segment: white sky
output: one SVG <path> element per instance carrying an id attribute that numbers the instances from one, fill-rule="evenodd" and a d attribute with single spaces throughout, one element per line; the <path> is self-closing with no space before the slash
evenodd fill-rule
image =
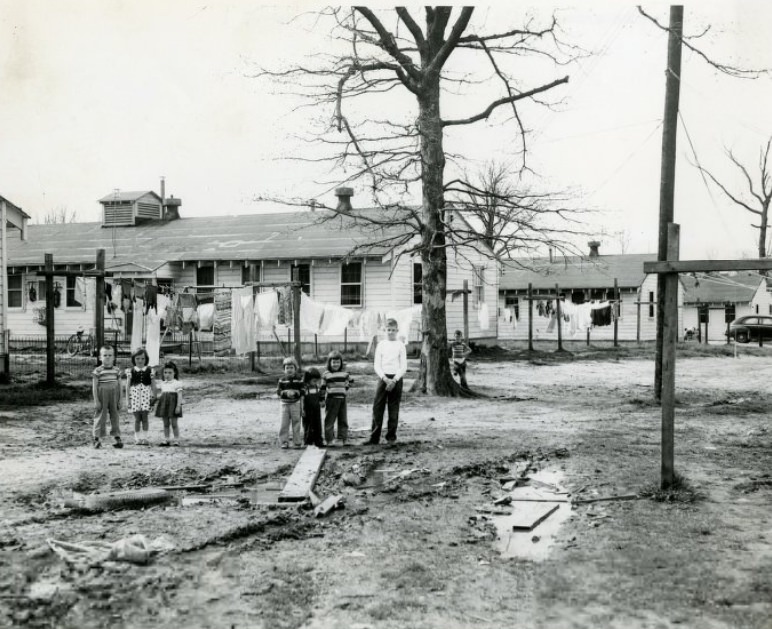
<path id="1" fill-rule="evenodd" d="M 249 76 L 256 64 L 278 70 L 330 49 L 324 23 L 291 19 L 312 6 L 302 3 L 272 7 L 243 0 L 203 1 L 5 0 L 0 5 L 0 193 L 38 219 L 57 207 L 76 212 L 78 221 L 100 220 L 99 199 L 115 190 L 159 190 L 159 176 L 166 175 L 168 193 L 182 198 L 183 217 L 268 211 L 270 206 L 252 201 L 255 196 L 319 198 L 332 204 L 329 186 L 314 182 L 337 178 L 328 168 L 287 161 L 309 149 L 295 136 L 328 113 L 317 108 L 293 111 L 294 101 L 278 93 L 275 85 Z M 569 74 L 570 82 L 553 93 L 562 100 L 555 113 L 531 106 L 523 109 L 527 126 L 533 130 L 530 159 L 546 187 L 570 187 L 578 192 L 578 203 L 601 210 L 588 227 L 602 239 L 601 253 L 619 253 L 624 239 L 627 252 L 656 252 L 662 115 L 664 106 L 666 35 L 637 14 L 634 4 L 584 1 L 571 7 L 556 5 L 567 40 L 598 53 L 571 66 L 541 71 L 534 79 L 542 83 Z M 726 146 L 753 169 L 760 149 L 772 134 L 772 75 L 749 81 L 721 76 L 684 49 L 680 111 L 700 162 L 733 186 L 744 186 L 722 152 Z M 679 133 L 675 220 L 681 224 L 681 258 L 756 256 L 751 214 L 736 208 L 714 187 L 709 194 L 693 162 L 692 151 L 682 127 Z M 772 6 L 762 2 L 687 2 L 684 31 L 691 35 L 713 26 L 698 45 L 717 60 L 738 65 L 772 68 L 772 46 L 767 38 Z M 490 124 L 477 129 L 449 130 L 448 146 L 478 160 L 504 155 L 512 134 Z M 520 24 L 527 5 L 512 4 L 503 14 L 480 5 L 473 20 L 487 20 L 491 27 Z M 659 2 L 644 7 L 666 24 L 668 6 Z M 548 9 L 532 8 L 534 15 L 549 15 Z"/>

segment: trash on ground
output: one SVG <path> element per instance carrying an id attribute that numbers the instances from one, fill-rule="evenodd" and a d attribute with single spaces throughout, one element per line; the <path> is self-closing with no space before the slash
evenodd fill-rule
<path id="1" fill-rule="evenodd" d="M 173 494 L 165 490 L 144 488 L 143 489 L 84 495 L 73 492 L 71 496 L 64 498 L 64 506 L 74 509 L 92 512 L 125 509 L 139 509 L 167 502 L 173 499 Z"/>
<path id="2" fill-rule="evenodd" d="M 68 563 L 73 564 L 97 565 L 109 561 L 120 561 L 143 565 L 148 563 L 150 558 L 161 553 L 174 550 L 175 546 L 164 537 L 159 537 L 149 542 L 141 533 L 112 542 L 92 541 L 84 541 L 72 543 L 60 540 L 46 539 L 47 543 L 55 553 Z"/>
<path id="3" fill-rule="evenodd" d="M 327 498 L 320 503 L 314 510 L 314 517 L 321 517 L 336 509 L 343 508 L 343 495 L 335 495 Z"/>

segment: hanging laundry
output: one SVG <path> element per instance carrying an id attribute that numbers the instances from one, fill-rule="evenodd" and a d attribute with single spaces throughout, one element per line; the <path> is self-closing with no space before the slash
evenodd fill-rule
<path id="1" fill-rule="evenodd" d="M 249 341 L 250 338 L 254 314 L 253 297 L 253 290 L 250 286 L 243 288 L 233 288 L 231 294 L 231 320 L 230 324 L 231 346 L 235 351 L 237 355 L 242 355 L 252 350 L 252 346 Z M 246 313 L 246 308 L 250 309 L 250 316 L 247 320 Z"/>
<path id="2" fill-rule="evenodd" d="M 396 319 L 398 326 L 398 338 L 402 339 L 405 343 L 410 340 L 410 333 L 412 324 L 416 319 L 417 316 L 420 320 L 421 310 L 421 305 L 417 305 L 394 312 L 387 313 L 387 318 L 392 318 Z"/>
<path id="3" fill-rule="evenodd" d="M 143 307 L 144 305 L 141 299 L 138 299 L 133 315 L 130 349 L 132 353 L 142 347 L 143 343 L 143 336 L 144 312 Z"/>
<path id="4" fill-rule="evenodd" d="M 478 322 L 480 330 L 484 331 L 489 329 L 489 309 L 487 303 L 481 303 L 478 309 Z"/>
<path id="5" fill-rule="evenodd" d="M 213 339 L 214 351 L 216 355 L 222 355 L 228 353 L 231 347 L 231 289 L 227 288 L 214 290 L 214 306 L 215 310 L 213 326 Z"/>
<path id="6" fill-rule="evenodd" d="M 196 295 L 192 293 L 182 293 L 177 295 L 177 306 L 180 310 L 181 324 L 183 331 L 188 332 L 190 327 L 194 329 L 199 329 L 198 302 Z"/>
<path id="7" fill-rule="evenodd" d="M 145 311 L 146 315 L 151 308 L 155 310 L 156 314 L 158 313 L 158 306 L 157 302 L 158 294 L 158 287 L 152 283 L 148 283 L 145 287 L 144 291 Z"/>
<path id="8" fill-rule="evenodd" d="M 83 310 L 86 310 L 87 298 L 86 277 L 76 277 L 75 284 L 74 294 L 73 296 L 74 300 L 80 304 Z"/>
<path id="9" fill-rule="evenodd" d="M 213 327 L 215 307 L 214 308 L 214 303 L 206 303 L 204 304 L 200 304 L 197 308 L 197 314 L 199 329 L 205 331 L 210 331 Z"/>
<path id="10" fill-rule="evenodd" d="M 320 334 L 323 320 L 326 313 L 324 304 L 316 302 L 309 297 L 305 293 L 301 293 L 300 308 L 300 323 L 301 329 L 314 334 Z"/>
<path id="11" fill-rule="evenodd" d="M 326 336 L 339 336 L 344 334 L 346 329 L 352 321 L 354 317 L 354 313 L 348 309 L 340 306 L 329 304 L 324 305 L 324 315 L 322 319 L 322 323 L 319 334 Z"/>
<path id="12" fill-rule="evenodd" d="M 160 360 L 160 347 L 161 331 L 160 333 L 161 318 L 156 310 L 149 310 L 145 318 L 147 326 L 146 331 L 146 344 L 145 348 L 149 357 L 148 363 L 150 367 L 158 367 Z"/>
<path id="13" fill-rule="evenodd" d="M 544 317 L 545 315 L 545 309 L 544 302 L 542 301 L 538 301 L 537 304 L 537 311 L 539 315 L 539 316 Z"/>
<path id="14" fill-rule="evenodd" d="M 271 291 L 257 294 L 255 298 L 254 307 L 258 329 L 269 329 L 277 325 L 279 308 L 278 293 L 272 290 Z"/>
<path id="15" fill-rule="evenodd" d="M 592 306 L 591 315 L 593 326 L 606 326 L 611 325 L 612 321 L 611 310 L 611 305 L 607 302 L 601 302 L 601 304 Z"/>

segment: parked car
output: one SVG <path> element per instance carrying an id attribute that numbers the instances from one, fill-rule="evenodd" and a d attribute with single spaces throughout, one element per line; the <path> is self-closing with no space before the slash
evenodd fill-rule
<path id="1" fill-rule="evenodd" d="M 748 315 L 738 318 L 731 322 L 727 334 L 730 339 L 734 339 L 739 343 L 746 343 L 750 341 L 758 341 L 760 336 L 765 340 L 772 340 L 772 316 L 756 315 Z"/>

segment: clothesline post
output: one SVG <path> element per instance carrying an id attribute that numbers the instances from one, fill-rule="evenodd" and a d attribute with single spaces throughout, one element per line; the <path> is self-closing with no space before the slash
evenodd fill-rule
<path id="1" fill-rule="evenodd" d="M 319 359 L 318 348 L 318 334 L 314 333 L 314 348 L 315 358 L 318 362 Z"/>
<path id="2" fill-rule="evenodd" d="M 469 329 L 468 306 L 468 295 L 469 291 L 468 286 L 468 280 L 464 279 L 462 285 L 463 293 L 462 297 L 463 311 L 463 324 L 464 338 L 465 342 L 469 343 Z"/>
<path id="3" fill-rule="evenodd" d="M 293 313 L 293 325 L 295 341 L 294 355 L 299 367 L 302 367 L 301 362 L 302 357 L 301 354 L 300 317 L 301 283 L 300 285 L 299 268 L 293 268 L 292 277 Z"/>
<path id="4" fill-rule="evenodd" d="M 636 334 L 636 342 L 640 344 L 641 338 L 641 289 L 639 286 L 638 291 L 638 298 L 636 302 L 637 311 Z"/>
<path id="5" fill-rule="evenodd" d="M 591 337 L 590 330 L 590 326 L 588 326 L 586 332 L 586 344 L 589 348 L 590 344 L 590 335 Z"/>
<path id="6" fill-rule="evenodd" d="M 343 349 L 343 353 L 346 354 L 347 350 L 347 331 L 348 327 L 344 328 L 344 338 L 343 342 L 344 344 Z"/>
<path id="7" fill-rule="evenodd" d="M 46 347 L 46 383 L 51 386 L 55 384 L 55 338 L 54 333 L 55 329 L 54 289 L 54 279 L 53 275 L 54 271 L 53 254 L 46 253 L 44 256 L 45 263 L 46 301 L 46 336 L 47 340 Z"/>
<path id="8" fill-rule="evenodd" d="M 96 258 L 96 269 L 98 273 L 96 277 L 96 296 L 95 313 L 96 323 L 95 327 L 96 331 L 96 351 L 104 345 L 104 305 L 105 283 L 104 279 L 105 259 L 105 249 L 97 249 Z"/>
<path id="9" fill-rule="evenodd" d="M 614 308 L 619 308 L 619 312 L 621 315 L 621 305 L 619 299 L 619 295 L 618 280 L 616 277 L 614 280 L 614 296 L 615 304 Z M 615 311 L 614 322 L 614 328 L 613 333 L 614 337 L 614 347 L 618 347 L 618 317 Z"/>
<path id="10" fill-rule="evenodd" d="M 528 320 L 528 348 L 529 352 L 533 352 L 533 290 L 532 283 L 528 283 L 528 311 L 529 315 Z"/>
<path id="11" fill-rule="evenodd" d="M 556 303 L 557 332 L 558 340 L 558 351 L 563 351 L 562 338 L 561 314 L 559 285 L 556 283 L 555 287 Z"/>

